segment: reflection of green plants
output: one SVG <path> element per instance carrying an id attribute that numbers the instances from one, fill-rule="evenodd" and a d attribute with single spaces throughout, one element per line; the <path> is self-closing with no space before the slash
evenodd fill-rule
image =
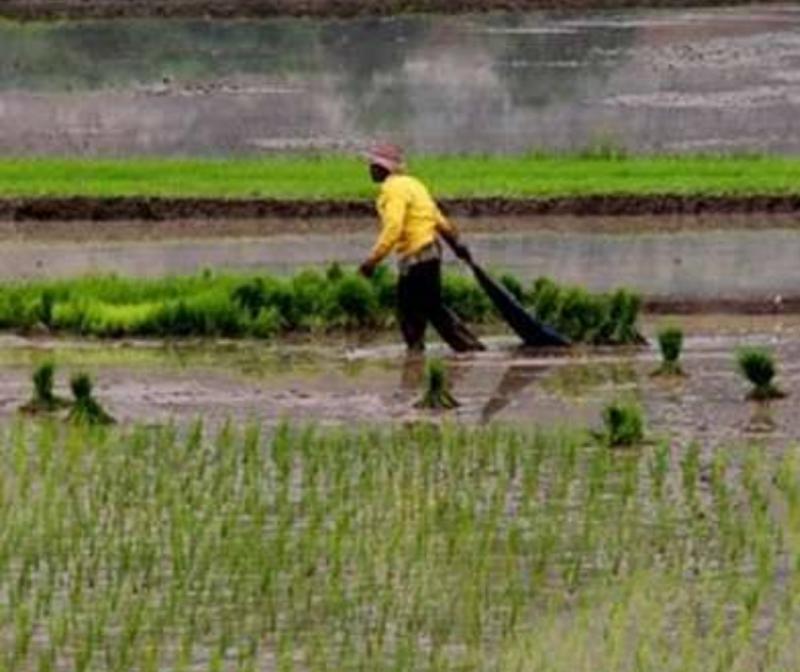
<path id="1" fill-rule="evenodd" d="M 658 376 L 683 376 L 684 373 L 680 365 L 679 360 L 683 344 L 683 333 L 681 329 L 677 327 L 667 327 L 658 332 L 658 343 L 662 358 L 661 366 L 653 373 Z"/>
<path id="2" fill-rule="evenodd" d="M 772 414 L 772 410 L 769 404 L 765 403 L 759 403 L 754 405 L 755 407 L 746 427 L 748 432 L 757 433 L 768 433 L 776 430 L 777 424 Z"/>
<path id="3" fill-rule="evenodd" d="M 93 395 L 93 384 L 89 375 L 85 373 L 77 373 L 71 378 L 70 383 L 71 390 L 74 397 L 74 403 L 69 415 L 69 420 L 77 424 L 98 425 L 107 425 L 115 422 L 112 416 L 107 413 Z"/>
<path id="4" fill-rule="evenodd" d="M 626 148 L 617 140 L 613 136 L 606 134 L 600 134 L 591 141 L 584 149 L 579 152 L 578 156 L 587 160 L 610 161 L 618 161 L 626 159 L 628 155 Z"/>
<path id="5" fill-rule="evenodd" d="M 564 366 L 555 367 L 542 381 L 542 387 L 549 392 L 569 397 L 580 397 L 599 387 L 610 385 L 615 387 L 629 385 L 637 379 L 636 369 L 629 363 L 598 363 L 584 364 L 568 364 Z"/>
<path id="6" fill-rule="evenodd" d="M 785 397 L 785 393 L 774 385 L 773 380 L 776 373 L 776 367 L 772 354 L 763 348 L 753 347 L 740 348 L 737 354 L 737 364 L 740 372 L 753 386 L 747 397 L 756 400 L 767 400 Z"/>
<path id="7" fill-rule="evenodd" d="M 644 439 L 644 420 L 641 408 L 633 403 L 617 401 L 607 405 L 603 411 L 603 418 L 604 430 L 601 436 L 610 447 L 622 447 L 635 445 L 641 443 Z"/>
<path id="8" fill-rule="evenodd" d="M 37 367 L 33 374 L 32 378 L 34 389 L 34 394 L 31 400 L 21 407 L 21 411 L 30 413 L 49 412 L 58 410 L 68 405 L 68 402 L 56 396 L 54 392 L 55 368 L 55 364 L 51 361 L 45 361 Z"/>
<path id="9" fill-rule="evenodd" d="M 425 374 L 425 388 L 423 397 L 417 404 L 417 408 L 422 408 L 436 410 L 447 410 L 455 408 L 459 406 L 458 402 L 453 396 L 450 391 L 446 371 L 443 362 L 439 359 L 432 359 L 427 363 Z"/>

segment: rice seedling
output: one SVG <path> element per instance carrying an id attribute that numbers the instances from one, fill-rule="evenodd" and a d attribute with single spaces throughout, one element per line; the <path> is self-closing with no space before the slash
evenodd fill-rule
<path id="1" fill-rule="evenodd" d="M 72 423 L 91 425 L 105 425 L 112 424 L 116 421 L 101 405 L 93 395 L 93 383 L 89 374 L 80 372 L 72 376 L 70 380 L 70 386 L 74 399 L 68 418 Z"/>
<path id="2" fill-rule="evenodd" d="M 617 401 L 609 404 L 604 408 L 602 413 L 604 428 L 599 437 L 610 447 L 625 447 L 640 444 L 644 439 L 644 420 L 641 408 L 636 403 Z"/>
<path id="3" fill-rule="evenodd" d="M 307 269 L 288 279 L 256 274 L 231 275 L 202 273 L 196 275 L 153 279 L 102 277 L 0 284 L 0 328 L 27 331 L 41 327 L 53 333 L 66 333 L 110 338 L 129 337 L 244 337 L 271 338 L 294 332 L 327 332 L 331 330 L 374 330 L 392 326 L 395 320 L 396 276 L 384 266 L 368 281 L 353 272 L 333 265 L 326 273 Z M 611 294 L 591 294 L 580 288 L 561 287 L 548 280 L 539 280 L 528 293 L 519 281 L 509 275 L 502 276 L 503 283 L 543 320 L 567 335 L 574 342 L 606 344 L 640 343 L 641 339 L 636 327 L 640 306 L 639 297 L 623 289 Z M 445 274 L 442 289 L 445 300 L 463 319 L 476 324 L 499 324 L 499 319 L 486 295 L 472 278 L 457 274 Z"/>
<path id="4" fill-rule="evenodd" d="M 646 342 L 636 325 L 641 307 L 641 298 L 636 294 L 622 288 L 610 294 L 593 294 L 580 287 L 559 286 L 548 278 L 539 278 L 534 282 L 530 296 L 529 305 L 540 320 L 550 324 L 574 342 L 602 345 L 619 344 L 641 344 Z"/>
<path id="5" fill-rule="evenodd" d="M 800 651 L 796 605 L 800 461 L 794 448 L 771 460 L 762 452 L 675 446 L 675 460 L 665 447 L 615 454 L 573 430 L 546 432 L 501 426 L 322 427 L 282 425 L 271 430 L 228 423 L 211 432 L 202 425 L 97 429 L 82 425 L 39 424 L 23 419 L 0 425 L 0 515 L 1 667 L 18 670 L 366 669 L 381 672 L 398 671 L 658 669 L 668 670 L 743 669 L 791 669 Z"/>
<path id="6" fill-rule="evenodd" d="M 329 309 L 329 315 L 334 322 L 338 322 L 347 327 L 368 327 L 376 324 L 378 317 L 378 301 L 373 289 L 369 282 L 362 278 L 350 275 L 341 279 L 336 285 L 332 293 Z"/>
<path id="7" fill-rule="evenodd" d="M 53 310 L 55 303 L 55 296 L 52 290 L 46 290 L 42 292 L 38 309 L 38 316 L 41 324 L 48 328 L 52 327 L 53 321 Z"/>
<path id="8" fill-rule="evenodd" d="M 0 427 L 0 541 L 3 647 L 0 658 L 6 669 L 285 669 L 454 670 L 749 669 L 749 660 L 763 660 L 769 669 L 791 669 L 797 616 L 790 597 L 797 580 L 793 560 L 800 550 L 796 450 L 767 465 L 760 451 L 738 454 L 722 447 L 709 456 L 695 445 L 673 461 L 663 445 L 648 460 L 644 450 L 615 455 L 575 430 L 545 433 L 499 426 L 473 428 L 442 426 L 331 428 L 282 425 L 266 433 L 254 426 L 223 425 L 214 433 L 202 427 L 114 428 L 100 432 L 86 426 L 33 425 L 23 421 Z"/>
<path id="9" fill-rule="evenodd" d="M 520 302 L 524 302 L 526 298 L 525 290 L 523 285 L 519 280 L 519 279 L 512 275 L 504 272 L 499 278 L 500 282 L 505 288 L 510 293 Z"/>
<path id="10" fill-rule="evenodd" d="M 55 365 L 53 361 L 48 360 L 41 363 L 33 372 L 32 379 L 34 390 L 32 398 L 19 408 L 21 412 L 34 414 L 53 412 L 69 406 L 69 402 L 57 396 L 54 391 L 55 373 Z"/>
<path id="11" fill-rule="evenodd" d="M 660 366 L 653 373 L 654 376 L 685 376 L 679 361 L 683 345 L 683 331 L 677 327 L 665 327 L 659 331 L 657 337 L 662 359 Z"/>
<path id="12" fill-rule="evenodd" d="M 740 349 L 737 353 L 737 365 L 740 372 L 752 385 L 752 389 L 748 394 L 748 398 L 759 401 L 765 401 L 785 397 L 785 393 L 776 386 L 773 381 L 776 373 L 776 367 L 774 358 L 770 352 L 765 349 L 756 347 L 748 347 Z"/>
<path id="13" fill-rule="evenodd" d="M 422 399 L 416 404 L 417 408 L 436 410 L 450 410 L 456 408 L 461 404 L 452 396 L 445 366 L 441 359 L 431 359 L 426 366 L 424 384 L 424 393 Z"/>

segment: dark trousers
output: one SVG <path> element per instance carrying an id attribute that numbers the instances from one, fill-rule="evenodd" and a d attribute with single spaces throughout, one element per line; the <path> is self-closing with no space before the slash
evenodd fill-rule
<path id="1" fill-rule="evenodd" d="M 400 278 L 398 284 L 398 298 L 399 320 L 404 339 L 409 350 L 422 351 L 424 347 L 426 328 L 429 321 L 444 340 L 453 350 L 461 352 L 485 349 L 483 345 L 457 316 L 443 304 L 441 292 L 441 261 L 436 259 L 413 264 Z"/>

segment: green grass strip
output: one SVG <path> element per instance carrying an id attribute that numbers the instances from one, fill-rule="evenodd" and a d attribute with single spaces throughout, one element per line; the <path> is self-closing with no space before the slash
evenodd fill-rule
<path id="1" fill-rule="evenodd" d="M 611 153 L 578 155 L 470 156 L 412 156 L 411 171 L 426 180 L 437 197 L 508 197 L 515 198 L 597 195 L 601 194 L 770 195 L 798 193 L 800 182 L 800 158 L 764 156 L 622 156 Z M 355 158 L 338 156 L 301 157 L 293 156 L 272 156 L 258 159 L 122 159 L 118 160 L 11 158 L 0 160 L 0 197 L 73 196 L 77 195 L 101 197 L 132 196 L 318 199 L 348 199 L 373 198 L 375 191 L 362 162 Z"/>

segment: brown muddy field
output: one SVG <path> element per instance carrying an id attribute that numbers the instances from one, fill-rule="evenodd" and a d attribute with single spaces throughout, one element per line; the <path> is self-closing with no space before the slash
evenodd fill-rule
<path id="1" fill-rule="evenodd" d="M 0 0 L 0 16 L 22 20 L 153 17 L 158 18 L 255 18 L 279 16 L 316 17 L 388 16 L 411 13 L 452 14 L 505 11 L 518 12 L 537 10 L 580 10 L 638 8 L 660 8 L 698 6 L 777 4 L 768 0 L 757 2 L 706 0 L 654 0 L 644 3 L 639 0 L 169 0 L 158 2 L 154 0 Z"/>
<path id="2" fill-rule="evenodd" d="M 392 339 L 378 344 L 335 341 L 276 347 L 254 343 L 219 343 L 212 346 L 121 343 L 113 346 L 83 342 L 34 341 L 5 337 L 0 350 L 0 415 L 11 418 L 30 393 L 29 375 L 35 362 L 48 352 L 60 363 L 59 386 L 66 395 L 67 373 L 80 368 L 96 376 L 98 396 L 122 422 L 178 423 L 200 418 L 214 426 L 229 418 L 272 424 L 282 419 L 336 425 L 391 421 L 401 423 L 424 420 L 484 423 L 494 420 L 528 425 L 598 427 L 603 406 L 613 399 L 630 398 L 640 401 L 646 412 L 652 438 L 697 439 L 705 445 L 735 445 L 754 440 L 781 447 L 800 436 L 800 416 L 795 411 L 800 392 L 800 317 L 707 317 L 669 318 L 687 333 L 683 362 L 687 377 L 668 381 L 650 376 L 659 358 L 655 347 L 630 350 L 579 349 L 565 355 L 518 351 L 508 337 L 490 339 L 490 351 L 475 356 L 453 356 L 434 344 L 430 352 L 444 356 L 461 406 L 453 413 L 437 415 L 416 410 L 413 405 L 420 395 L 422 362 L 405 358 L 401 348 Z M 734 350 L 742 344 L 769 346 L 779 361 L 778 385 L 790 395 L 766 410 L 744 400 L 748 388 L 734 368 Z M 644 328 L 651 337 L 664 320 L 649 321 Z"/>
<path id="3" fill-rule="evenodd" d="M 374 203 L 366 200 L 306 200 L 132 197 L 71 197 L 67 198 L 33 197 L 0 200 L 0 220 L 11 221 L 160 221 L 199 219 L 335 220 L 374 217 Z M 691 196 L 670 194 L 639 195 L 609 195 L 528 199 L 518 198 L 460 198 L 439 200 L 443 211 L 454 217 L 477 218 L 556 216 L 628 217 L 633 216 L 682 216 L 764 214 L 787 215 L 800 213 L 800 195 L 768 196 Z"/>

